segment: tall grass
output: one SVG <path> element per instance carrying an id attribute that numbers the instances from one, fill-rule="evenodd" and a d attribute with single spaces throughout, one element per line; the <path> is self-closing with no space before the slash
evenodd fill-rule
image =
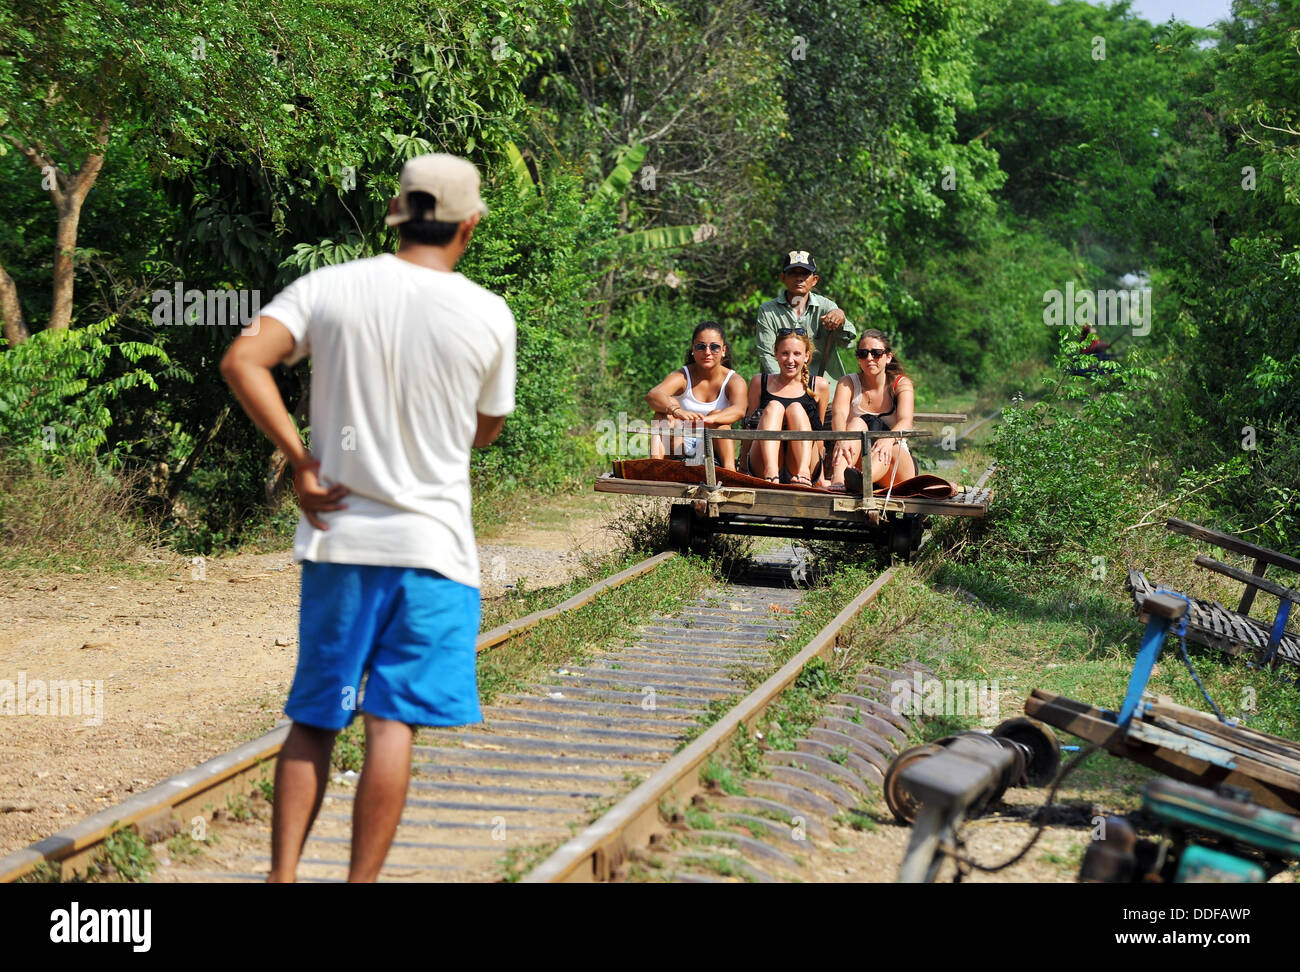
<path id="1" fill-rule="evenodd" d="M 22 455 L 11 455 L 0 461 L 0 568 L 24 570 L 138 570 L 142 555 L 155 549 L 159 536 L 141 509 L 142 476 L 109 471 L 89 461 L 68 459 L 57 465 L 46 464 Z"/>

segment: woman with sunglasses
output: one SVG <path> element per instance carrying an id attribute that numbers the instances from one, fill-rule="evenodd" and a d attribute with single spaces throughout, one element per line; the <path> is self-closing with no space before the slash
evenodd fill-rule
<path id="1" fill-rule="evenodd" d="M 809 368 L 814 348 L 805 328 L 798 326 L 778 329 L 773 350 L 780 373 L 756 375 L 750 382 L 749 399 L 758 401 L 757 409 L 747 425 L 764 430 L 822 431 L 830 396 L 829 382 L 823 377 L 811 378 Z M 773 483 L 780 482 L 782 468 L 788 473 L 793 484 L 811 487 L 810 471 L 819 458 L 820 442 L 760 440 L 752 444 L 747 456 L 750 473 Z"/>
<path id="2" fill-rule="evenodd" d="M 914 386 L 905 374 L 884 333 L 876 329 L 868 329 L 859 338 L 856 351 L 860 369 L 838 383 L 832 407 L 832 428 L 836 431 L 863 431 L 908 430 L 913 427 L 914 409 Z M 872 441 L 870 462 L 870 480 L 873 484 L 892 485 L 917 475 L 915 461 L 908 450 L 905 439 L 879 438 Z M 850 467 L 861 468 L 861 440 L 837 440 L 832 455 L 831 490 L 845 491 L 845 473 Z"/>
<path id="3" fill-rule="evenodd" d="M 696 464 L 703 461 L 699 428 L 728 428 L 743 417 L 747 408 L 747 393 L 744 380 L 734 372 L 723 328 L 714 321 L 705 321 L 696 326 L 686 358 L 685 366 L 672 372 L 646 395 L 646 401 L 654 411 L 654 427 L 660 429 L 667 425 L 671 431 L 667 434 L 657 432 L 651 435 L 651 458 L 664 458 L 666 452 L 676 455 L 685 454 L 689 463 Z M 718 463 L 725 468 L 735 470 L 735 440 L 721 439 L 717 441 Z"/>

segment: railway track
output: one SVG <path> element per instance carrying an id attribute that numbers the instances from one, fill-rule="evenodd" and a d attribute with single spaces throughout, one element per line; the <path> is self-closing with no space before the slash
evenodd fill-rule
<path id="1" fill-rule="evenodd" d="M 701 773 L 711 756 L 731 746 L 738 733 L 747 733 L 815 658 L 833 659 L 839 632 L 894 575 L 887 569 L 786 664 L 754 691 L 747 690 L 799 623 L 794 560 L 758 560 L 745 575 L 706 594 L 674 616 L 659 618 L 628 633 L 624 645 L 595 653 L 485 707 L 481 726 L 423 730 L 417 736 L 408 801 L 381 881 L 606 880 L 620 878 L 667 832 L 686 832 L 684 808 L 709 797 Z M 732 873 L 755 881 L 798 876 L 799 852 L 815 847 L 880 784 L 890 756 L 905 747 L 910 726 L 888 708 L 887 679 L 902 674 L 883 670 L 859 674 L 855 689 L 832 698 L 824 718 L 789 752 L 766 752 L 767 776 L 713 805 L 707 852 L 682 845 L 657 873 L 673 880 L 710 880 L 697 864 L 727 853 L 742 858 Z M 0 880 L 15 880 L 45 861 L 67 878 L 84 871 L 114 827 L 133 826 L 148 844 L 189 832 L 203 852 L 190 861 L 172 859 L 151 878 L 161 882 L 262 882 L 269 869 L 269 805 L 246 796 L 268 778 L 287 725 L 0 861 Z M 355 776 L 336 773 L 302 857 L 299 880 L 331 883 L 346 878 Z M 606 580 L 566 603 L 481 636 L 480 649 L 493 647 L 551 615 L 576 608 L 671 556 L 666 553 Z"/>
<path id="2" fill-rule="evenodd" d="M 785 635 L 797 626 L 795 611 L 800 592 L 789 585 L 789 569 L 761 564 L 743 578 L 703 596 L 674 617 L 659 618 L 631 633 L 628 645 L 599 652 L 581 664 L 560 667 L 522 691 L 505 695 L 484 710 L 484 723 L 471 728 L 425 729 L 417 737 L 410 792 L 382 881 L 494 881 L 510 875 L 533 855 L 570 837 L 606 805 L 665 762 L 716 702 L 745 695 L 743 672 L 767 664 L 769 637 Z M 261 881 L 269 867 L 269 823 L 261 821 L 223 829 L 221 842 L 194 865 L 170 867 L 162 881 Z M 298 867 L 300 881 L 337 881 L 346 878 L 353 786 L 336 775 Z"/>

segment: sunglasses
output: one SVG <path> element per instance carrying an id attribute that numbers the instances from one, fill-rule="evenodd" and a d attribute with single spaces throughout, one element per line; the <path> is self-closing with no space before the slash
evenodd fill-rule
<path id="1" fill-rule="evenodd" d="M 693 350 L 696 352 L 710 351 L 717 354 L 723 350 L 723 346 L 716 343 L 709 343 L 699 342 L 694 345 Z"/>
<path id="2" fill-rule="evenodd" d="M 890 352 L 885 349 L 875 348 L 860 348 L 856 350 L 856 358 L 863 359 L 869 357 L 879 359 Z"/>
<path id="3" fill-rule="evenodd" d="M 807 336 L 807 329 L 801 326 L 796 327 L 788 327 L 782 328 L 777 331 L 777 337 L 779 338 L 788 336 L 792 334 L 803 336 Z"/>

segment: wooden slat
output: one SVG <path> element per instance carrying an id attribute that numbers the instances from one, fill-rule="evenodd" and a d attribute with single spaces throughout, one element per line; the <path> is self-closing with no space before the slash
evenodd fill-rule
<path id="1" fill-rule="evenodd" d="M 1163 716 L 1223 737 L 1235 737 L 1254 747 L 1268 750 L 1300 761 L 1300 744 L 1293 741 L 1242 725 L 1231 726 L 1221 722 L 1211 714 L 1177 704 L 1167 697 L 1162 697 L 1149 704 L 1148 709 L 1152 714 Z"/>
<path id="2" fill-rule="evenodd" d="M 1099 743 L 1111 753 L 1134 761 L 1176 779 L 1207 787 L 1225 783 L 1246 789 L 1260 805 L 1293 814 L 1300 810 L 1300 779 L 1291 776 L 1285 783 L 1277 783 L 1251 774 L 1258 764 L 1231 770 L 1185 754 L 1159 747 L 1147 742 L 1126 738 L 1117 725 L 1096 708 L 1069 698 L 1035 688 L 1025 703 L 1025 714 L 1089 741 Z M 1279 775 L 1279 770 L 1260 766 L 1271 776 Z"/>
<path id="3" fill-rule="evenodd" d="M 1248 584 L 1245 589 L 1237 610 L 1240 614 L 1248 616 L 1257 590 L 1257 586 Z M 1255 576 L 1262 578 L 1265 574 L 1268 565 L 1264 560 L 1256 559 L 1251 573 Z"/>
<path id="4" fill-rule="evenodd" d="M 1204 555 L 1199 555 L 1194 559 L 1197 565 L 1224 575 L 1284 599 L 1300 604 L 1300 591 L 1289 588 Z"/>
<path id="5" fill-rule="evenodd" d="M 829 441 L 850 439 L 857 440 L 864 434 L 870 439 L 887 438 L 910 438 L 931 437 L 935 434 L 928 430 L 888 430 L 876 432 L 818 430 L 754 430 L 732 429 L 706 429 L 711 439 L 783 441 Z M 627 434 L 667 434 L 667 431 L 654 433 L 649 427 L 634 426 L 627 429 Z"/>
<path id="6" fill-rule="evenodd" d="M 917 422 L 933 422 L 937 423 L 964 422 L 968 421 L 968 415 L 963 413 L 919 412 L 915 412 L 912 419 Z"/>
<path id="7" fill-rule="evenodd" d="M 1208 743 L 1179 731 L 1179 722 L 1160 717 L 1167 724 L 1163 725 L 1145 720 L 1140 720 L 1143 726 L 1153 725 L 1176 736 L 1184 736 L 1191 744 L 1212 745 L 1221 751 L 1225 757 L 1229 757 L 1235 771 L 1273 786 L 1295 791 L 1300 797 L 1300 774 L 1291 769 L 1277 766 L 1272 760 L 1266 761 L 1260 758 L 1260 754 L 1241 754 L 1217 743 Z M 1206 762 L 1193 756 L 1199 762 Z M 1169 749 L 1166 745 L 1161 749 Z"/>
<path id="8" fill-rule="evenodd" d="M 1251 625 L 1246 623 L 1242 618 L 1234 616 L 1232 620 L 1234 629 L 1243 643 L 1253 648 L 1259 648 L 1265 646 L 1260 642 L 1255 628 Z"/>
<path id="9" fill-rule="evenodd" d="M 1273 767 L 1296 779 L 1300 786 L 1300 761 L 1283 754 L 1250 746 L 1238 740 L 1211 732 L 1205 728 L 1188 726 L 1176 719 L 1163 715 L 1144 716 L 1144 720 L 1169 731 L 1196 738 L 1213 745 L 1244 758 Z"/>
<path id="10" fill-rule="evenodd" d="M 1300 573 L 1300 559 L 1244 541 L 1237 537 L 1175 518 L 1171 518 L 1165 523 L 1168 530 L 1208 542 L 1227 550 L 1247 555 L 1293 572 Z"/>
<path id="11" fill-rule="evenodd" d="M 754 504 L 743 507 L 720 504 L 720 511 L 725 513 L 748 512 L 767 515 L 808 516 L 856 520 L 865 515 L 834 512 L 834 500 L 847 494 L 809 492 L 796 490 L 756 488 Z M 964 503 L 960 496 L 941 499 L 891 496 L 890 509 L 906 512 L 974 517 L 983 516 L 991 499 L 991 494 L 980 504 Z M 595 480 L 595 491 L 634 495 L 648 495 L 682 499 L 689 498 L 689 490 L 698 488 L 699 484 L 693 484 L 619 479 L 612 477 L 602 477 Z"/>
<path id="12" fill-rule="evenodd" d="M 1221 613 L 1216 610 L 1210 610 L 1207 616 L 1207 620 L 1210 625 L 1212 633 L 1217 637 L 1222 637 L 1224 630 Z"/>

